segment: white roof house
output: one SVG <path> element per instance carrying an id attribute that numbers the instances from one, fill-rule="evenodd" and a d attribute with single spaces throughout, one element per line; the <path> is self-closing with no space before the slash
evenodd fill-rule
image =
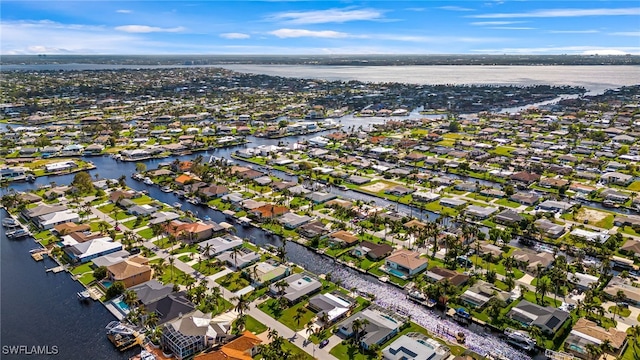
<path id="1" fill-rule="evenodd" d="M 108 237 L 102 237 L 104 238 L 99 238 L 89 241 L 71 246 L 66 249 L 67 254 L 75 261 L 83 263 L 104 255 L 116 252 L 122 250 L 122 244 L 118 242 L 113 242 L 112 238 Z"/>
<path id="2" fill-rule="evenodd" d="M 46 171 L 49 172 L 59 171 L 73 168 L 78 166 L 72 161 L 61 161 L 63 162 L 58 162 L 46 164 L 45 167 Z"/>
<path id="3" fill-rule="evenodd" d="M 577 237 L 584 239 L 591 242 L 604 243 L 610 236 L 608 233 L 608 231 L 598 232 L 577 228 L 572 230 L 570 234 Z"/>
<path id="4" fill-rule="evenodd" d="M 214 256 L 241 246 L 242 246 L 243 242 L 241 238 L 230 236 L 224 238 L 222 237 L 216 237 L 199 243 L 199 249 L 204 252 L 209 245 L 209 256 Z"/>
<path id="5" fill-rule="evenodd" d="M 50 229 L 59 224 L 70 222 L 79 222 L 79 214 L 70 210 L 61 211 L 52 213 L 39 216 L 36 221 L 42 229 Z"/>

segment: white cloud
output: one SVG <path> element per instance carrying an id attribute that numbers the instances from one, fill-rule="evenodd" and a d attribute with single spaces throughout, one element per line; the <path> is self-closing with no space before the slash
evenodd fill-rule
<path id="1" fill-rule="evenodd" d="M 560 34 L 584 34 L 599 33 L 599 31 L 597 30 L 591 29 L 593 30 L 552 30 L 548 31 L 549 33 Z"/>
<path id="2" fill-rule="evenodd" d="M 632 31 L 630 32 L 617 32 L 609 33 L 609 35 L 620 36 L 626 36 L 639 37 L 640 39 L 640 31 Z"/>
<path id="3" fill-rule="evenodd" d="M 165 32 L 169 32 L 171 33 L 180 32 L 187 30 L 183 27 L 165 28 L 142 25 L 125 25 L 121 26 L 115 27 L 116 30 L 129 33 L 144 33 Z"/>
<path id="4" fill-rule="evenodd" d="M 127 9 L 120 9 L 115 11 L 117 12 L 116 13 L 128 14 L 133 12 L 132 11 Z"/>
<path id="5" fill-rule="evenodd" d="M 471 25 L 478 26 L 495 26 L 510 25 L 515 24 L 524 23 L 524 21 L 483 21 L 479 22 L 474 22 L 470 23 Z"/>
<path id="6" fill-rule="evenodd" d="M 351 21 L 378 20 L 382 20 L 383 16 L 383 11 L 372 9 L 328 9 L 326 10 L 321 10 L 294 12 L 287 12 L 275 14 L 267 19 L 271 21 L 283 21 L 292 24 L 310 24 L 333 23 L 343 23 Z"/>
<path id="7" fill-rule="evenodd" d="M 538 10 L 521 13 L 493 13 L 467 16 L 473 18 L 544 18 L 567 17 L 603 16 L 611 16 L 640 15 L 640 7 L 638 8 L 606 8 L 584 9 L 560 9 Z"/>
<path id="8" fill-rule="evenodd" d="M 502 30 L 534 30 L 537 28 L 529 27 L 513 27 L 505 26 L 501 26 L 499 27 L 490 27 L 487 29 Z"/>
<path id="9" fill-rule="evenodd" d="M 327 38 L 346 38 L 350 36 L 350 35 L 346 33 L 327 30 L 321 31 L 315 31 L 303 29 L 290 29 L 284 28 L 269 32 L 271 34 L 276 36 L 280 38 L 295 38 L 304 37 Z"/>
<path id="10" fill-rule="evenodd" d="M 242 33 L 224 33 L 220 34 L 220 37 L 227 39 L 246 39 L 250 38 L 250 35 Z"/>
<path id="11" fill-rule="evenodd" d="M 461 12 L 474 11 L 475 9 L 457 6 L 440 6 L 442 7 L 438 7 L 438 9 L 452 11 L 457 11 Z"/>

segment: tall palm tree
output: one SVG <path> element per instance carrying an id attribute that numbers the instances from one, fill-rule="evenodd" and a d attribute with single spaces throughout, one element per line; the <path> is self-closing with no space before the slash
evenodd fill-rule
<path id="1" fill-rule="evenodd" d="M 296 312 L 293 318 L 299 326 L 300 323 L 300 320 L 303 318 L 306 313 L 306 312 L 305 308 L 301 307 L 296 308 Z"/>
<path id="2" fill-rule="evenodd" d="M 352 330 L 354 334 L 355 343 L 359 346 L 360 346 L 359 341 L 361 331 L 364 329 L 369 322 L 367 319 L 355 319 L 352 323 Z"/>
<path id="3" fill-rule="evenodd" d="M 147 327 L 152 328 L 156 326 L 159 319 L 158 315 L 155 311 L 148 314 L 145 320 L 145 324 Z"/>
<path id="4" fill-rule="evenodd" d="M 235 324 L 236 329 L 237 333 L 241 333 L 245 328 L 246 324 L 246 315 L 242 314 L 236 319 Z"/>
<path id="5" fill-rule="evenodd" d="M 248 298 L 243 295 L 241 295 L 231 298 L 232 301 L 236 301 L 236 304 L 235 309 L 240 315 L 241 317 L 244 313 L 244 312 L 249 310 L 249 305 Z"/>
<path id="6" fill-rule="evenodd" d="M 285 289 L 290 285 L 283 279 L 274 284 L 274 285 L 278 290 L 279 297 L 281 297 L 284 295 L 285 291 Z"/>
<path id="7" fill-rule="evenodd" d="M 134 291 L 130 290 L 126 290 L 123 294 L 123 300 L 127 305 L 131 307 L 135 305 L 137 303 L 138 299 L 137 295 Z"/>
<path id="8" fill-rule="evenodd" d="M 169 265 L 170 265 L 171 277 L 171 282 L 173 282 L 174 266 L 173 266 L 175 262 L 175 258 L 172 256 L 171 255 L 168 259 Z"/>

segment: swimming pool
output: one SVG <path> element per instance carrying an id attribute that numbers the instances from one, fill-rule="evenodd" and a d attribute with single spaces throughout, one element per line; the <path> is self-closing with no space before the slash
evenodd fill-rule
<path id="1" fill-rule="evenodd" d="M 396 269 L 390 268 L 388 268 L 387 271 L 391 274 L 398 277 L 403 279 L 406 278 L 406 274 Z"/>
<path id="2" fill-rule="evenodd" d="M 110 286 L 111 288 L 112 282 L 113 281 L 106 280 L 102 280 L 100 283 L 105 290 L 109 288 Z"/>
<path id="3" fill-rule="evenodd" d="M 123 312 L 123 313 L 128 314 L 130 310 L 129 306 L 123 301 L 122 297 L 120 297 L 113 301 L 113 303 L 117 308 Z"/>

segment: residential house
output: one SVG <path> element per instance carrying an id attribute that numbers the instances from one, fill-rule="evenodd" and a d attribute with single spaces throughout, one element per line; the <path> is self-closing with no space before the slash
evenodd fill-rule
<path id="1" fill-rule="evenodd" d="M 312 294 L 321 290 L 323 284 L 312 275 L 307 273 L 297 273 L 282 279 L 289 285 L 284 288 L 282 297 L 292 304 L 296 303 L 304 297 Z M 280 290 L 272 283 L 270 286 L 270 292 L 275 295 L 280 295 Z"/>
<path id="2" fill-rule="evenodd" d="M 606 183 L 610 183 L 622 186 L 626 186 L 630 184 L 633 180 L 633 176 L 617 172 L 608 172 L 601 175 L 600 180 L 601 181 Z"/>
<path id="3" fill-rule="evenodd" d="M 412 277 L 423 271 L 427 268 L 427 259 L 421 257 L 420 253 L 404 249 L 396 251 L 387 257 L 384 266 L 380 269 L 390 274 L 399 277 L 403 279 L 407 279 Z"/>
<path id="4" fill-rule="evenodd" d="M 512 295 L 508 292 L 500 290 L 492 284 L 478 279 L 474 284 L 467 289 L 460 297 L 460 300 L 472 307 L 481 308 L 492 298 L 496 298 L 507 303 Z"/>
<path id="5" fill-rule="evenodd" d="M 213 226 L 209 224 L 198 222 L 189 223 L 176 220 L 174 220 L 169 223 L 166 230 L 168 233 L 175 236 L 180 239 L 190 242 L 198 242 L 211 237 L 213 234 Z"/>
<path id="6" fill-rule="evenodd" d="M 528 272 L 533 272 L 537 271 L 538 264 L 543 269 L 547 269 L 554 263 L 555 258 L 553 254 L 548 252 L 537 252 L 527 249 L 517 249 L 512 253 L 512 257 L 528 270 Z"/>
<path id="7" fill-rule="evenodd" d="M 572 274 L 568 274 L 568 278 L 569 282 L 576 286 L 580 291 L 585 291 L 593 286 L 598 284 L 598 278 L 599 277 L 583 273 L 579 273 L 577 272 Z"/>
<path id="8" fill-rule="evenodd" d="M 359 336 L 360 346 L 365 349 L 369 349 L 373 345 L 380 345 L 397 334 L 403 324 L 407 321 L 405 318 L 380 307 L 373 305 L 357 313 L 348 318 L 339 325 L 338 332 L 346 337 L 351 337 L 356 336 L 352 325 L 355 320 L 363 321 L 366 320 L 364 328 Z"/>
<path id="9" fill-rule="evenodd" d="M 387 244 L 377 244 L 367 241 L 363 241 L 351 251 L 351 254 L 357 257 L 361 258 L 365 256 L 373 260 L 379 260 L 386 257 L 391 254 L 394 248 Z"/>
<path id="10" fill-rule="evenodd" d="M 441 206 L 453 208 L 458 209 L 466 205 L 467 201 L 459 199 L 449 198 L 441 198 L 439 202 Z"/>
<path id="11" fill-rule="evenodd" d="M 173 284 L 163 284 L 153 278 L 152 280 L 134 286 L 129 289 L 135 293 L 139 303 L 145 305 L 145 306 L 160 299 L 165 297 L 173 292 Z"/>
<path id="12" fill-rule="evenodd" d="M 640 241 L 633 239 L 628 239 L 620 248 L 620 252 L 627 254 L 633 257 L 640 257 Z"/>
<path id="13" fill-rule="evenodd" d="M 574 237 L 585 241 L 594 242 L 601 244 L 608 240 L 610 236 L 607 230 L 603 231 L 593 231 L 577 228 L 576 228 L 569 233 Z"/>
<path id="14" fill-rule="evenodd" d="M 197 310 L 180 316 L 172 321 L 165 323 L 162 329 L 161 343 L 163 347 L 163 352 L 172 353 L 175 358 L 179 360 L 191 359 L 196 354 L 216 344 L 218 337 L 225 334 L 221 328 L 212 323 L 210 315 Z"/>
<path id="15" fill-rule="evenodd" d="M 618 330 L 614 327 L 606 329 L 591 321 L 585 318 L 579 318 L 574 325 L 569 335 L 566 339 L 564 345 L 564 350 L 580 358 L 585 359 L 591 359 L 591 354 L 589 353 L 587 345 L 591 344 L 598 347 L 607 341 L 613 350 L 607 352 L 614 356 L 619 356 L 625 347 L 627 339 L 626 332 Z"/>
<path id="16" fill-rule="evenodd" d="M 129 288 L 151 280 L 152 276 L 152 270 L 149 264 L 149 260 L 142 256 L 134 256 L 118 263 L 107 267 L 107 277 L 112 281 L 119 281 L 124 284 L 125 288 Z"/>
<path id="17" fill-rule="evenodd" d="M 304 224 L 314 219 L 305 215 L 298 215 L 294 213 L 290 213 L 286 213 L 279 218 L 278 221 L 280 223 L 287 229 L 295 229 Z"/>
<path id="18" fill-rule="evenodd" d="M 258 220 L 271 219 L 279 216 L 289 212 L 288 208 L 284 206 L 269 204 L 265 204 L 261 206 L 253 209 L 249 212 L 258 218 Z"/>
<path id="19" fill-rule="evenodd" d="M 542 232 L 546 236 L 552 238 L 558 238 L 563 235 L 565 231 L 565 226 L 556 224 L 550 221 L 545 218 L 542 218 L 535 221 L 534 224 L 538 230 Z"/>
<path id="20" fill-rule="evenodd" d="M 516 224 L 520 222 L 524 219 L 519 213 L 513 210 L 509 209 L 506 209 L 494 216 L 494 222 L 506 225 L 511 225 Z"/>
<path id="21" fill-rule="evenodd" d="M 40 216 L 67 210 L 67 206 L 63 205 L 53 205 L 41 204 L 35 207 L 24 209 L 21 213 L 22 217 L 27 220 L 31 220 Z"/>
<path id="22" fill-rule="evenodd" d="M 203 195 L 208 198 L 219 198 L 229 193 L 228 189 L 226 186 L 216 185 L 211 185 L 211 186 L 200 188 L 198 191 Z"/>
<path id="23" fill-rule="evenodd" d="M 55 226 L 61 224 L 69 222 L 79 222 L 80 218 L 79 214 L 71 210 L 65 210 L 38 216 L 33 219 L 34 223 L 42 229 L 46 230 L 51 229 Z"/>
<path id="24" fill-rule="evenodd" d="M 275 282 L 291 274 L 291 269 L 284 265 L 271 260 L 266 262 L 261 262 L 250 267 L 246 271 L 252 280 L 255 286 L 261 286 L 264 284 Z"/>
<path id="25" fill-rule="evenodd" d="M 332 245 L 337 245 L 341 247 L 347 247 L 356 244 L 359 240 L 357 236 L 347 231 L 340 230 L 330 234 L 327 238 L 328 242 Z"/>
<path id="26" fill-rule="evenodd" d="M 248 249 L 242 247 L 235 251 L 226 251 L 215 257 L 220 261 L 237 270 L 244 268 L 260 260 L 261 256 L 257 253 Z"/>
<path id="27" fill-rule="evenodd" d="M 228 343 L 223 345 L 218 349 L 214 351 L 200 354 L 195 356 L 194 360 L 252 360 L 259 352 L 259 345 L 263 342 L 258 337 L 249 331 L 245 331 L 242 335 Z"/>
<path id="28" fill-rule="evenodd" d="M 206 252 L 208 248 L 208 256 L 213 257 L 218 255 L 224 252 L 233 250 L 233 249 L 241 247 L 243 243 L 242 239 L 231 235 L 223 237 L 216 237 L 199 243 L 198 247 L 201 252 Z"/>
<path id="29" fill-rule="evenodd" d="M 614 299 L 617 295 L 618 291 L 622 291 L 624 295 L 626 301 L 637 306 L 640 306 L 640 288 L 634 286 L 632 281 L 629 279 L 624 279 L 619 276 L 614 276 L 603 290 L 606 295 L 609 299 Z"/>
<path id="30" fill-rule="evenodd" d="M 316 221 L 310 222 L 303 225 L 298 228 L 299 234 L 307 238 L 312 238 L 322 236 L 328 233 L 329 231 L 321 221 L 317 220 Z"/>
<path id="31" fill-rule="evenodd" d="M 552 212 L 556 212 L 563 213 L 569 210 L 569 209 L 574 206 L 572 204 L 567 202 L 561 201 L 546 200 L 538 205 L 539 209 L 539 210 Z"/>
<path id="32" fill-rule="evenodd" d="M 570 318 L 570 314 L 567 312 L 550 306 L 544 307 L 530 302 L 526 300 L 522 300 L 506 314 L 507 316 L 512 319 L 519 322 L 524 326 L 535 326 L 541 329 L 543 333 L 551 334 L 552 335 Z"/>
<path id="33" fill-rule="evenodd" d="M 158 324 L 161 325 L 167 322 L 189 313 L 196 309 L 196 305 L 191 302 L 187 297 L 184 291 L 170 293 L 166 296 L 161 298 L 146 305 L 147 314 L 148 313 L 154 312 L 158 314 Z"/>
<path id="34" fill-rule="evenodd" d="M 450 349 L 446 346 L 431 338 L 423 334 L 415 332 L 411 332 L 398 338 L 382 350 L 382 358 L 385 360 L 441 360 L 448 359 L 451 354 Z"/>
<path id="35" fill-rule="evenodd" d="M 494 213 L 498 211 L 498 208 L 490 207 L 485 207 L 473 205 L 469 205 L 464 211 L 464 214 L 471 217 L 478 219 L 486 219 L 492 215 Z"/>
<path id="36" fill-rule="evenodd" d="M 425 276 L 427 280 L 434 282 L 447 281 L 451 284 L 457 287 L 462 286 L 469 280 L 469 276 L 458 272 L 457 271 L 439 267 L 433 267 L 425 272 Z"/>
<path id="37" fill-rule="evenodd" d="M 538 174 L 526 172 L 518 172 L 511 175 L 510 179 L 516 183 L 517 185 L 527 187 L 540 179 L 540 175 Z"/>
<path id="38" fill-rule="evenodd" d="M 318 294 L 309 299 L 307 307 L 314 312 L 319 319 L 322 319 L 326 313 L 327 323 L 322 326 L 330 325 L 345 316 L 357 303 L 352 299 L 338 291 L 332 293 Z"/>
<path id="39" fill-rule="evenodd" d="M 511 195 L 509 199 L 515 202 L 522 204 L 522 205 L 531 206 L 535 205 L 541 198 L 541 196 L 537 194 L 533 193 L 531 193 L 519 192 L 512 195 Z"/>
<path id="40" fill-rule="evenodd" d="M 122 250 L 123 248 L 121 243 L 115 242 L 109 237 L 104 237 L 98 238 L 86 242 L 80 243 L 70 246 L 64 248 L 65 253 L 68 255 L 72 262 L 77 263 L 84 263 L 90 261 L 95 258 Z"/>
<path id="41" fill-rule="evenodd" d="M 321 204 L 337 198 L 338 197 L 334 194 L 316 191 L 305 195 L 305 199 L 306 198 L 310 200 L 314 203 L 317 204 Z"/>
<path id="42" fill-rule="evenodd" d="M 563 179 L 557 178 L 544 178 L 539 181 L 539 184 L 541 187 L 558 189 L 569 184 L 569 181 Z"/>

